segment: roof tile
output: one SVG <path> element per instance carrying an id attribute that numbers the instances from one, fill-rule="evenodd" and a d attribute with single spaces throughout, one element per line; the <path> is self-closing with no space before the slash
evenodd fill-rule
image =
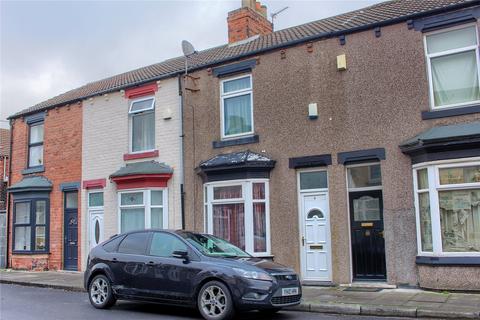
<path id="1" fill-rule="evenodd" d="M 257 38 L 249 42 L 233 46 L 223 45 L 201 51 L 189 58 L 189 65 L 191 69 L 195 69 L 219 63 L 258 51 L 273 49 L 293 41 L 308 41 L 311 37 L 320 36 L 328 36 L 330 32 L 348 32 L 349 29 L 366 26 L 377 23 L 387 22 L 393 19 L 406 18 L 414 14 L 428 14 L 437 9 L 443 9 L 453 8 L 460 5 L 478 4 L 480 0 L 392 0 L 361 9 L 320 20 L 277 31 Z M 19 112 L 10 117 L 13 118 L 57 106 L 78 101 L 96 95 L 121 89 L 126 87 L 175 75 L 184 72 L 184 57 L 176 57 L 162 62 L 120 74 L 87 84 L 54 97 Z"/>

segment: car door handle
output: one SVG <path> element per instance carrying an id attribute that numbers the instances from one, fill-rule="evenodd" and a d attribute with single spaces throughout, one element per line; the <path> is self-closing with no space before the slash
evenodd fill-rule
<path id="1" fill-rule="evenodd" d="M 113 258 L 112 261 L 114 263 L 118 262 L 117 258 Z"/>
<path id="2" fill-rule="evenodd" d="M 154 266 L 157 264 L 155 262 L 151 261 L 147 262 L 149 263 L 145 263 L 149 266 Z"/>

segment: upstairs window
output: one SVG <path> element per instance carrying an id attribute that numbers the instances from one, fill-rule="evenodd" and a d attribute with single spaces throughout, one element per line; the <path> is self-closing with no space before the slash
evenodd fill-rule
<path id="1" fill-rule="evenodd" d="M 37 167 L 43 165 L 44 135 L 44 122 L 37 122 L 39 123 L 34 123 L 30 125 L 29 130 L 29 150 L 28 167 Z"/>
<path id="2" fill-rule="evenodd" d="M 154 111 L 155 107 L 155 99 L 152 97 L 135 100 L 131 102 L 129 112 L 131 120 L 130 126 L 131 130 L 130 134 L 131 140 L 131 152 L 141 152 L 155 149 L 155 115 Z"/>
<path id="3" fill-rule="evenodd" d="M 253 107 L 252 84 L 252 80 L 251 75 L 246 75 L 221 81 L 221 100 L 222 138 L 231 138 L 246 135 L 253 134 Z"/>
<path id="4" fill-rule="evenodd" d="M 480 103 L 479 74 L 478 71 L 478 46 L 477 29 L 475 25 L 471 25 L 466 27 L 459 27 L 426 35 L 425 42 L 430 86 L 431 108 L 436 109 L 470 105 L 468 104 Z"/>

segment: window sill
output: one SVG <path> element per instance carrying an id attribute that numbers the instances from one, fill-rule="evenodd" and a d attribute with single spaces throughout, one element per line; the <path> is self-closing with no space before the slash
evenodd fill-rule
<path id="1" fill-rule="evenodd" d="M 128 153 L 123 155 L 124 162 L 125 161 L 138 159 L 142 159 L 149 158 L 158 157 L 159 153 L 159 151 L 158 150 L 155 150 L 151 151 L 136 153 Z"/>
<path id="2" fill-rule="evenodd" d="M 440 110 L 432 111 L 434 110 L 426 111 L 422 111 L 421 115 L 423 120 L 435 119 L 440 118 L 456 116 L 465 115 L 476 113 L 480 113 L 480 105 L 473 105 L 471 106 L 462 107 L 447 109 Z"/>
<path id="3" fill-rule="evenodd" d="M 45 169 L 44 165 L 42 165 L 40 166 L 32 167 L 22 170 L 22 174 L 25 175 L 31 174 L 34 173 L 40 173 L 45 171 Z"/>
<path id="4" fill-rule="evenodd" d="M 15 250 L 11 252 L 13 253 L 11 254 L 16 255 L 49 255 L 50 253 L 46 251 L 15 251 Z"/>
<path id="5" fill-rule="evenodd" d="M 259 141 L 259 137 L 258 135 L 254 135 L 252 136 L 244 137 L 228 140 L 214 141 L 212 142 L 213 148 L 221 148 L 225 147 L 241 145 L 254 143 L 258 143 Z"/>
<path id="6" fill-rule="evenodd" d="M 416 256 L 416 264 L 419 265 L 443 266 L 480 266 L 480 256 L 476 257 L 470 256 L 449 257 L 427 256 Z"/>

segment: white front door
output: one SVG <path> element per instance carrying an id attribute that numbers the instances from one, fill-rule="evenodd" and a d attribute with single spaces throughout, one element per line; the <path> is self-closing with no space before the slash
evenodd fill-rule
<path id="1" fill-rule="evenodd" d="M 89 238 L 89 246 L 91 250 L 93 248 L 103 241 L 104 237 L 103 232 L 103 211 L 90 211 L 90 215 Z"/>
<path id="2" fill-rule="evenodd" d="M 318 193 L 301 193 L 301 211 L 303 220 L 302 237 L 302 276 L 303 280 L 321 281 L 331 281 L 331 248 L 328 199 L 328 193 L 324 192 Z"/>

